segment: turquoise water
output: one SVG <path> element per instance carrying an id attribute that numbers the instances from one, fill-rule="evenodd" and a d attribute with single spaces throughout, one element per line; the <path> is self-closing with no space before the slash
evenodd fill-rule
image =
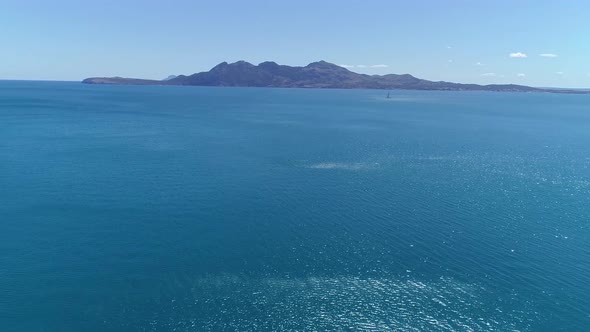
<path id="1" fill-rule="evenodd" d="M 0 331 L 302 331 L 306 330 L 489 331 L 590 331 L 590 96 L 580 95 L 394 91 L 390 100 L 380 91 L 167 87 L 96 86 L 66 83 L 0 81 Z"/>

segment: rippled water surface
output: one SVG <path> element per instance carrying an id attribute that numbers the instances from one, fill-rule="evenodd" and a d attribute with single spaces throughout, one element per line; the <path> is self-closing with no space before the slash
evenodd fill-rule
<path id="1" fill-rule="evenodd" d="M 320 331 L 335 330 L 390 331 L 590 331 L 590 95 L 396 91 L 387 100 L 383 91 L 169 87 L 98 86 L 64 83 L 0 81 L 0 331 Z"/>

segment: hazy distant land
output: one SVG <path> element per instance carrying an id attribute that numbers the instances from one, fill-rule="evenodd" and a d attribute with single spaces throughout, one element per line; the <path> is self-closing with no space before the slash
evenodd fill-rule
<path id="1" fill-rule="evenodd" d="M 465 84 L 441 81 L 431 81 L 417 78 L 408 74 L 369 75 L 356 73 L 337 65 L 323 61 L 314 62 L 304 67 L 281 65 L 274 62 L 264 62 L 257 65 L 242 61 L 229 64 L 224 61 L 206 72 L 202 72 L 189 75 L 170 76 L 163 80 L 156 80 L 116 77 L 95 77 L 84 79 L 81 83 L 92 84 L 138 85 L 174 85 L 207 86 L 256 87 L 301 88 L 373 89 L 432 90 L 461 91 L 537 92 L 568 93 L 590 93 L 589 90 L 576 89 L 538 88 L 521 85 L 509 84 L 493 84 L 489 85 Z"/>

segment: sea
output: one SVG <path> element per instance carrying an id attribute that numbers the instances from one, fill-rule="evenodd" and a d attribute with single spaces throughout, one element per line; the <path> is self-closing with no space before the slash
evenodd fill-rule
<path id="1" fill-rule="evenodd" d="M 230 331 L 590 331 L 590 95 L 531 93 L 396 91 L 356 90 L 86 85 L 73 82 L 0 81 L 0 332 Z"/>

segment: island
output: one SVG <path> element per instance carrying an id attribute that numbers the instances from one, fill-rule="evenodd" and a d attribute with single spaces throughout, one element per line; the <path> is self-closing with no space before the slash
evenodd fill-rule
<path id="1" fill-rule="evenodd" d="M 433 81 L 417 78 L 409 74 L 368 75 L 353 72 L 343 67 L 324 61 L 314 62 L 302 67 L 282 65 L 269 61 L 254 65 L 245 61 L 240 61 L 233 63 L 222 62 L 208 71 L 188 75 L 171 76 L 163 80 L 156 80 L 116 77 L 95 77 L 84 79 L 81 83 L 90 84 L 147 85 L 219 86 L 224 87 L 263 87 L 286 88 L 317 88 L 350 89 L 414 90 L 478 91 L 519 92 L 585 93 L 590 93 L 589 90 L 541 88 L 511 84 L 494 84 L 486 85 L 454 83 L 443 81 Z"/>

